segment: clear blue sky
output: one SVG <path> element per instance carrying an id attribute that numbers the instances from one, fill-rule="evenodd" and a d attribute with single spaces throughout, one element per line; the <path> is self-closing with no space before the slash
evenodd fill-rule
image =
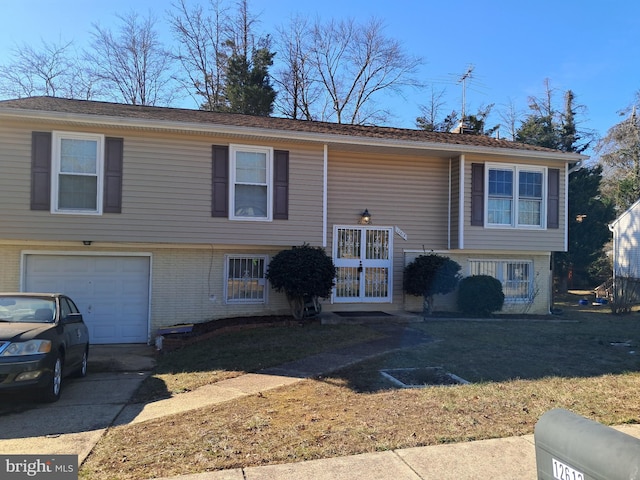
<path id="1" fill-rule="evenodd" d="M 541 0 L 526 2 L 503 0 L 442 2 L 433 0 L 397 1 L 362 0 L 250 0 L 250 10 L 260 16 L 260 31 L 272 34 L 292 16 L 298 14 L 326 19 L 351 17 L 364 20 L 372 16 L 382 19 L 386 26 L 386 34 L 401 41 L 408 53 L 423 57 L 425 62 L 418 75 L 424 83 L 434 82 L 437 89 L 446 88 L 447 110 L 461 110 L 462 87 L 456 82 L 470 64 L 474 66 L 473 76 L 466 86 L 467 112 L 474 112 L 482 105 L 495 103 L 494 111 L 513 101 L 524 112 L 528 96 L 541 96 L 544 92 L 544 80 L 549 79 L 552 87 L 557 90 L 556 104 L 560 107 L 563 92 L 569 88 L 576 94 L 577 103 L 588 107 L 583 127 L 595 130 L 601 135 L 620 120 L 619 111 L 630 105 L 640 87 L 640 43 L 637 31 L 640 14 L 640 2 L 613 0 Z M 134 9 L 145 16 L 150 10 L 158 17 L 160 29 L 170 41 L 165 13 L 171 6 L 171 0 L 0 0 L 0 63 L 6 62 L 8 52 L 16 44 L 29 43 L 37 47 L 41 38 L 48 41 L 73 40 L 78 48 L 85 46 L 93 23 L 97 22 L 104 26 L 116 25 L 115 13 L 126 13 Z M 405 98 L 391 98 L 389 106 L 397 115 L 393 125 L 413 128 L 420 113 L 419 105 L 428 103 L 425 94 L 407 90 Z M 500 123 L 496 114 L 491 123 Z"/>

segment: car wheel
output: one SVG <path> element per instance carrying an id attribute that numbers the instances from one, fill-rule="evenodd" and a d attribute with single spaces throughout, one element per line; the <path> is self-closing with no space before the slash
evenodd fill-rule
<path id="1" fill-rule="evenodd" d="M 45 387 L 41 391 L 42 395 L 41 396 L 43 401 L 49 403 L 56 402 L 60 397 L 62 382 L 62 368 L 63 366 L 61 356 L 57 356 L 55 361 L 53 370 L 51 378 Z"/>
<path id="2" fill-rule="evenodd" d="M 77 377 L 81 378 L 86 376 L 87 372 L 88 360 L 88 348 L 86 348 L 83 354 L 82 360 L 79 368 L 74 372 L 74 376 Z"/>

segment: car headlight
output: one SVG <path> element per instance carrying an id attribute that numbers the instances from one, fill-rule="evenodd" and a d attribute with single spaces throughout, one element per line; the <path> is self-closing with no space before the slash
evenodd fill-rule
<path id="1" fill-rule="evenodd" d="M 2 352 L 1 356 L 20 356 L 47 353 L 51 351 L 51 341 L 47 340 L 32 340 L 25 342 L 12 343 Z"/>

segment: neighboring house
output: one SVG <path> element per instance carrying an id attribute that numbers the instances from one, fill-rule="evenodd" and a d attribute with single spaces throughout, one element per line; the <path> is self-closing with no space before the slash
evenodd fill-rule
<path id="1" fill-rule="evenodd" d="M 640 288 L 638 284 L 640 280 L 640 200 L 638 200 L 608 226 L 613 234 L 613 245 L 612 256 L 614 285 L 616 286 L 616 296 L 625 295 L 630 299 L 635 295 L 635 299 L 640 296 Z M 626 292 L 623 290 L 631 290 Z"/>
<path id="2" fill-rule="evenodd" d="M 551 252 L 567 249 L 567 165 L 585 157 L 483 136 L 361 126 L 41 97 L 0 101 L 0 290 L 63 291 L 76 300 L 90 326 L 92 343 L 150 342 L 160 327 L 226 317 L 288 313 L 285 296 L 271 290 L 264 276 L 272 255 L 302 243 L 324 247 L 338 268 L 333 297 L 324 301 L 324 311 L 421 310 L 421 299 L 402 293 L 402 267 L 422 252 L 433 252 L 453 257 L 462 267 L 462 274 L 491 274 L 502 281 L 507 299 L 504 312 L 549 313 Z M 435 309 L 450 308 L 452 299 L 443 297 Z M 362 212 L 371 213 L 370 223 L 363 224 Z"/>

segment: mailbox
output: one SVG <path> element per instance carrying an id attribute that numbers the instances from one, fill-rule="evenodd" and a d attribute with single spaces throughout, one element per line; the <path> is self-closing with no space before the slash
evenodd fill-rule
<path id="1" fill-rule="evenodd" d="M 594 421 L 585 418 L 564 409 L 554 409 L 545 413 L 536 424 L 534 435 L 538 480 L 640 480 L 640 440 Z"/>

